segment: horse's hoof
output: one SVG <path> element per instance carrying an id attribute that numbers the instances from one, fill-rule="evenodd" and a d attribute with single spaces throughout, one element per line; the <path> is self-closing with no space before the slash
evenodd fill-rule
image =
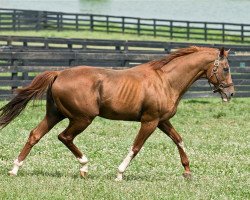
<path id="1" fill-rule="evenodd" d="M 119 172 L 118 171 L 117 178 L 114 180 L 117 182 L 121 182 L 123 179 L 123 174 Z"/>
<path id="2" fill-rule="evenodd" d="M 192 177 L 191 172 L 185 172 L 184 174 L 183 172 L 183 177 L 187 179 L 191 179 Z"/>
<path id="3" fill-rule="evenodd" d="M 8 174 L 10 176 L 17 176 L 17 174 L 12 171 L 9 171 Z"/>
<path id="4" fill-rule="evenodd" d="M 81 171 L 80 170 L 80 175 L 82 178 L 86 178 L 87 176 L 87 172 Z"/>
<path id="5" fill-rule="evenodd" d="M 115 180 L 116 182 L 120 182 L 124 179 L 118 178 L 116 178 Z"/>

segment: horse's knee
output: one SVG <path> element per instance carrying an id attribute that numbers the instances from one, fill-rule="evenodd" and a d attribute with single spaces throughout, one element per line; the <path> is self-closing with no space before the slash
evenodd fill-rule
<path id="1" fill-rule="evenodd" d="M 35 130 L 32 130 L 29 137 L 28 142 L 31 146 L 33 146 L 37 143 L 38 143 L 41 137 L 38 135 L 37 135 Z"/>

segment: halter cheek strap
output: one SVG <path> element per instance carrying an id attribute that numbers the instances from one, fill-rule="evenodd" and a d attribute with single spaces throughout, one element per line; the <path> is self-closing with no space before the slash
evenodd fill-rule
<path id="1" fill-rule="evenodd" d="M 227 84 L 220 80 L 218 76 L 218 75 L 219 59 L 219 58 L 214 61 L 214 66 L 211 73 L 210 77 L 208 78 L 208 82 L 211 88 L 212 88 L 211 83 L 209 80 L 214 76 L 215 76 L 218 84 L 218 86 L 214 85 L 214 87 L 213 92 L 215 93 L 220 91 L 224 89 L 234 85 L 235 84 L 231 83 Z"/>

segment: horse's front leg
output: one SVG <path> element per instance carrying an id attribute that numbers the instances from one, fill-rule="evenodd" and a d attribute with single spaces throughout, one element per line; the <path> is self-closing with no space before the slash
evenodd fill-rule
<path id="1" fill-rule="evenodd" d="M 185 173 L 184 171 L 183 175 L 185 178 L 189 178 L 191 177 L 191 173 L 189 163 L 189 161 L 185 151 L 184 144 L 181 137 L 174 128 L 169 121 L 165 121 L 167 122 L 161 122 L 158 126 L 159 129 L 161 130 L 170 137 L 177 146 L 178 148 L 181 160 L 181 162 L 185 170 Z"/>
<path id="2" fill-rule="evenodd" d="M 118 174 L 116 180 L 116 181 L 120 181 L 123 179 L 123 175 L 126 169 L 131 161 L 138 153 L 149 136 L 153 133 L 157 126 L 159 121 L 158 119 L 147 122 L 141 122 L 141 126 L 140 130 L 135 139 L 132 147 L 128 154 L 118 168 Z"/>

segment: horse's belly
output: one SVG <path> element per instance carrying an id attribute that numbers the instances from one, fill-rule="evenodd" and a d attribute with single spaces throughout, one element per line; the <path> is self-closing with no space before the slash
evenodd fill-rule
<path id="1" fill-rule="evenodd" d="M 118 106 L 114 107 L 105 105 L 100 108 L 99 116 L 105 118 L 115 120 L 135 121 L 139 121 L 141 117 L 141 115 L 140 111 L 136 108 L 132 108 L 132 106 L 130 107 Z"/>

